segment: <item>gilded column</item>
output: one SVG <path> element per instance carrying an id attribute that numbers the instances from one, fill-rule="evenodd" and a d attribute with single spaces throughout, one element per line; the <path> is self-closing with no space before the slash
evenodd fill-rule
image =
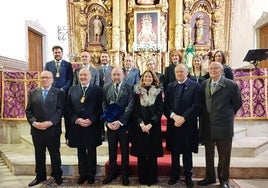
<path id="1" fill-rule="evenodd" d="M 112 38 L 113 39 L 112 42 L 112 49 L 115 51 L 119 51 L 120 45 L 120 27 L 119 29 L 120 23 L 120 0 L 115 0 L 111 1 L 113 2 L 113 15 Z"/>
<path id="2" fill-rule="evenodd" d="M 175 10 L 175 39 L 174 43 L 175 45 L 175 49 L 182 49 L 183 47 L 183 0 L 175 0 L 174 4 Z"/>
<path id="3" fill-rule="evenodd" d="M 169 31 L 168 29 L 169 33 L 168 44 L 168 49 L 174 49 L 175 47 L 174 48 L 175 40 L 175 32 L 176 10 L 176 6 L 170 6 L 169 9 L 170 7 L 169 14 Z M 170 5 L 174 5 L 176 4 L 176 0 L 170 0 L 169 3 Z"/>
<path id="4" fill-rule="evenodd" d="M 120 10 L 120 50 L 121 52 L 125 52 L 126 54 L 126 4 L 125 0 L 120 0 L 120 6 L 121 4 L 120 8 L 121 12 Z"/>

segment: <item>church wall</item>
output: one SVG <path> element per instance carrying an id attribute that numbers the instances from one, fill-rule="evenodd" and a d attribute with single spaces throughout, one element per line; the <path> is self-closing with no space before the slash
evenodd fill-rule
<path id="1" fill-rule="evenodd" d="M 45 52 L 44 54 L 44 61 L 50 60 L 52 58 L 52 52 L 51 48 L 55 45 L 61 45 L 64 49 L 64 54 L 67 60 L 68 48 L 68 39 L 64 42 L 59 42 L 57 36 L 57 26 L 67 26 L 67 11 L 66 0 L 29 0 L 25 1 L 17 0 L 11 1 L 1 1 L 0 12 L 0 23 L 1 27 L 0 34 L 0 39 L 1 43 L 0 48 L 0 56 L 16 59 L 21 61 L 28 62 L 28 50 L 27 25 L 35 29 L 45 35 L 43 47 Z"/>
<path id="2" fill-rule="evenodd" d="M 231 34 L 232 39 L 231 44 L 231 60 L 230 65 L 234 68 L 238 68 L 249 65 L 249 63 L 243 61 L 244 58 L 249 49 L 254 49 L 259 47 L 256 44 L 256 32 L 254 27 L 258 19 L 260 19 L 263 13 L 264 12 L 268 12 L 268 4 L 267 0 L 234 0 L 232 13 L 233 13 L 232 19 Z"/>

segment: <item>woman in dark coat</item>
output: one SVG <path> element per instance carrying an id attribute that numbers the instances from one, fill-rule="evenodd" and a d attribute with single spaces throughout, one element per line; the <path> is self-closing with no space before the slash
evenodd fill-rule
<path id="1" fill-rule="evenodd" d="M 140 83 L 137 87 L 135 91 L 136 95 L 135 96 L 134 118 L 135 122 L 132 128 L 132 140 L 131 155 L 138 157 L 138 175 L 140 184 L 152 185 L 157 182 L 157 157 L 163 156 L 163 152 L 161 136 L 161 119 L 163 108 L 162 91 L 159 87 L 159 81 L 157 77 L 154 72 L 146 70 L 142 75 Z"/>
<path id="2" fill-rule="evenodd" d="M 216 51 L 214 55 L 214 59 L 216 62 L 220 62 L 223 66 L 224 72 L 223 70 L 223 75 L 227 78 L 233 80 L 234 78 L 234 77 L 231 67 L 227 65 L 226 58 L 224 52 L 220 50 L 219 50 L 217 51 Z"/>

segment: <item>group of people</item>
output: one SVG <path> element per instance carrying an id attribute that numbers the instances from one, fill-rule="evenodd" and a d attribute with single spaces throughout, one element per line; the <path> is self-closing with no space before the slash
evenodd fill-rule
<path id="1" fill-rule="evenodd" d="M 102 65 L 98 69 L 90 65 L 90 52 L 81 52 L 81 60 L 84 65 L 73 72 L 70 63 L 62 59 L 63 50 L 59 45 L 52 48 L 54 60 L 46 63 L 45 69 L 40 75 L 41 87 L 30 91 L 26 111 L 26 116 L 31 128 L 31 132 L 35 150 L 36 171 L 36 177 L 28 186 L 34 186 L 45 180 L 47 175 L 45 166 L 46 160 L 45 153 L 47 148 L 50 154 L 52 171 L 51 175 L 59 186 L 62 182 L 62 176 L 60 152 L 61 118 L 64 117 L 66 133 L 65 132 L 66 144 L 77 149 L 79 177 L 76 184 L 82 184 L 86 181 L 90 184 L 94 184 L 97 164 L 96 147 L 103 143 L 105 129 L 107 133 L 109 155 L 109 167 L 108 174 L 101 183 L 108 184 L 122 174 L 122 185 L 129 186 L 129 155 L 137 156 L 138 178 L 140 184 L 149 186 L 157 182 L 157 158 L 163 156 L 162 136 L 161 131 L 161 120 L 163 113 L 167 119 L 166 147 L 171 152 L 171 172 L 168 184 L 172 185 L 180 181 L 180 176 L 184 174 L 186 187 L 193 187 L 192 174 L 193 163 L 192 158 L 192 152 L 197 153 L 201 137 L 206 151 L 206 178 L 197 183 L 202 186 L 216 183 L 216 174 L 214 168 L 214 148 L 217 147 L 219 155 L 218 178 L 222 188 L 229 187 L 229 170 L 232 144 L 234 116 L 242 104 L 240 91 L 236 83 L 232 81 L 233 75 L 226 63 L 224 53 L 220 51 L 215 53 L 214 61 L 210 63 L 208 73 L 204 73 L 202 69 L 202 58 L 195 56 L 193 60 L 193 71 L 189 73 L 187 65 L 182 63 L 182 54 L 176 50 L 171 53 L 171 65 L 165 68 L 164 75 L 155 71 L 156 63 L 153 59 L 148 59 L 146 71 L 140 75 L 140 71 L 134 67 L 133 57 L 129 54 L 125 57 L 123 66 L 113 66 L 109 64 L 110 57 L 107 51 L 102 52 L 100 58 Z M 117 161 L 118 148 L 121 152 L 121 168 L 119 168 Z M 182 154 L 184 173 L 180 173 L 180 154 Z M 131 141 L 131 148 L 128 147 Z M 231 79 L 226 77 L 231 75 Z"/>

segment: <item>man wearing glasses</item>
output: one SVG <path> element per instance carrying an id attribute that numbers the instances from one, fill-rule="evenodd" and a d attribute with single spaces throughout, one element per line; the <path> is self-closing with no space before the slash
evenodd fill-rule
<path id="1" fill-rule="evenodd" d="M 34 186 L 47 179 L 46 168 L 46 147 L 48 150 L 50 155 L 51 161 L 51 165 L 52 169 L 51 176 L 54 177 L 55 181 L 58 185 L 62 184 L 62 171 L 61 167 L 60 146 L 61 124 L 61 119 L 64 106 L 64 92 L 59 89 L 52 86 L 53 80 L 53 76 L 51 72 L 47 71 L 43 71 L 40 76 L 41 80 L 41 87 L 30 91 L 27 105 L 26 110 L 26 117 L 31 128 L 31 133 L 34 147 L 35 151 L 35 165 L 36 178 L 27 186 Z"/>

